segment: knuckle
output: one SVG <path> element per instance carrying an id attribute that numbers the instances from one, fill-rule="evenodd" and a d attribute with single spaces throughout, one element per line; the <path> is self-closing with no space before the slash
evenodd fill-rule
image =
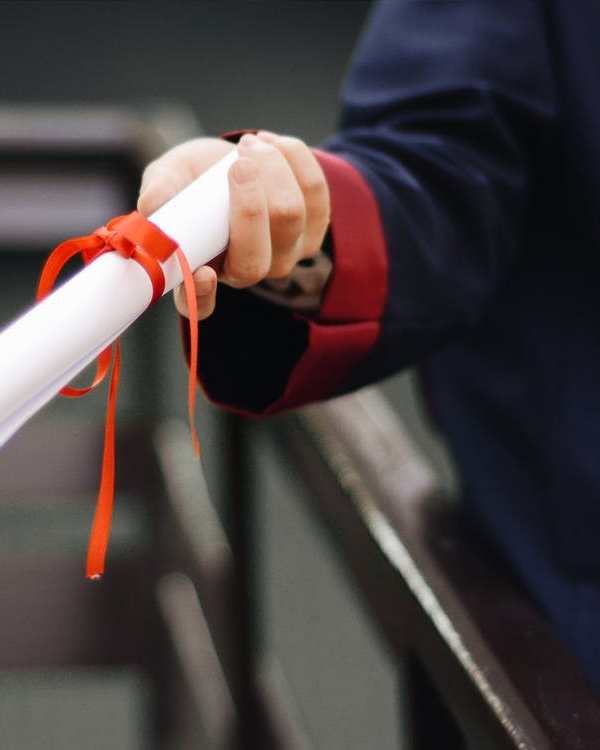
<path id="1" fill-rule="evenodd" d="M 227 269 L 227 274 L 232 286 L 242 287 L 251 286 L 259 282 L 267 275 L 268 269 L 266 262 L 261 258 L 245 258 L 229 265 Z"/>
<path id="2" fill-rule="evenodd" d="M 246 133 L 241 136 L 238 142 L 238 148 L 242 146 L 242 148 L 251 146 L 255 139 L 255 135 L 251 133 Z"/>
<path id="3" fill-rule="evenodd" d="M 271 211 L 271 220 L 277 224 L 290 228 L 294 228 L 303 224 L 305 217 L 305 208 L 303 200 L 296 197 L 279 199 L 273 204 Z"/>
<path id="4" fill-rule="evenodd" d="M 254 222 L 260 219 L 263 215 L 264 211 L 264 207 L 260 201 L 256 200 L 247 200 L 240 208 L 239 213 L 244 220 Z"/>
<path id="5" fill-rule="evenodd" d="M 285 135 L 279 137 L 278 141 L 283 149 L 290 152 L 295 154 L 299 154 L 303 152 L 308 150 L 307 145 L 300 139 L 296 137 L 292 136 Z"/>
<path id="6" fill-rule="evenodd" d="M 242 136 L 238 143 L 238 151 L 245 155 L 252 156 L 256 158 L 260 158 L 268 155 L 277 153 L 277 149 L 272 144 L 260 139 L 255 135 L 251 133 L 247 133 Z"/>
<path id="7" fill-rule="evenodd" d="M 266 217 L 266 208 L 265 203 L 260 194 L 255 190 L 250 187 L 237 192 L 235 200 L 235 205 L 236 213 L 240 219 L 251 222 L 255 222 L 265 215 Z"/>
<path id="8" fill-rule="evenodd" d="M 324 175 L 320 173 L 310 175 L 303 184 L 303 188 L 305 192 L 312 200 L 326 203 L 325 199 L 328 194 L 327 186 Z"/>

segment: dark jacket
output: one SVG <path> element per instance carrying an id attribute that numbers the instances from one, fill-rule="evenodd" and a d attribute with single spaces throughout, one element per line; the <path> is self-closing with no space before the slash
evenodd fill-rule
<path id="1" fill-rule="evenodd" d="M 452 447 L 462 477 L 464 508 L 470 520 L 496 545 L 600 686 L 600 465 L 600 4 L 597 0 L 396 0 L 376 5 L 346 83 L 340 130 L 318 154 L 332 194 L 332 249 L 335 271 L 318 315 L 308 319 L 240 292 L 222 289 L 216 315 L 201 326 L 201 378 L 212 399 L 247 412 L 264 413 L 345 392 L 417 363 L 424 369 L 436 415 Z"/>

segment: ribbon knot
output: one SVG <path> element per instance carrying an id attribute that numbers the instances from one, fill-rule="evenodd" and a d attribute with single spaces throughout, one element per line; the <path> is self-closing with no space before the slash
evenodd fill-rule
<path id="1" fill-rule="evenodd" d="M 129 257 L 133 252 L 133 245 L 128 239 L 121 234 L 121 240 L 126 242 L 116 242 L 119 235 L 118 230 L 109 230 L 108 226 L 101 226 L 94 231 L 93 235 L 101 240 L 103 244 L 101 252 L 104 250 L 112 249 L 116 250 L 125 257 Z M 125 248 L 125 243 L 127 247 Z"/>
<path id="2" fill-rule="evenodd" d="M 140 264 L 148 274 L 152 285 L 152 296 L 149 306 L 162 296 L 166 284 L 161 265 L 174 252 L 181 268 L 190 316 L 190 362 L 188 400 L 192 440 L 197 458 L 199 455 L 199 445 L 194 424 L 198 339 L 198 314 L 192 272 L 186 257 L 175 241 L 137 211 L 125 215 L 115 218 L 89 235 L 68 240 L 62 243 L 50 253 L 43 268 L 38 285 L 37 296 L 38 302 L 49 294 L 61 270 L 70 259 L 80 254 L 86 265 L 103 253 L 113 251 Z M 92 390 L 111 372 L 105 428 L 105 437 L 100 488 L 88 550 L 86 573 L 88 578 L 98 579 L 103 573 L 110 529 L 114 497 L 115 457 L 115 415 L 120 366 L 120 347 L 117 339 L 114 344 L 102 351 L 97 360 L 95 376 L 90 386 L 83 388 L 63 387 L 60 394 L 70 397 L 80 397 Z"/>

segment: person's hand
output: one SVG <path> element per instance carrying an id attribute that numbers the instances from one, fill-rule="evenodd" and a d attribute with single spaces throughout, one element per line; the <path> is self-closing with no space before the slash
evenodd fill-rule
<path id="1" fill-rule="evenodd" d="M 244 134 L 238 144 L 239 157 L 229 169 L 230 211 L 230 238 L 227 251 L 208 265 L 195 270 L 194 276 L 199 318 L 203 319 L 211 314 L 215 306 L 217 280 L 236 288 L 249 287 L 267 278 L 276 279 L 288 276 L 300 260 L 312 257 L 320 250 L 328 225 L 330 208 L 328 187 L 323 173 L 312 151 L 299 139 L 261 131 L 256 135 Z M 235 147 L 222 139 L 200 138 L 175 147 L 147 166 L 143 175 L 137 209 L 147 217 Z M 175 291 L 175 304 L 180 314 L 187 315 L 185 296 L 181 287 Z"/>

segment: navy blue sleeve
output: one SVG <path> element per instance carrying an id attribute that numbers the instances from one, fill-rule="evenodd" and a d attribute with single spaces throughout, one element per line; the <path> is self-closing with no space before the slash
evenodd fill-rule
<path id="1" fill-rule="evenodd" d="M 537 0 L 387 0 L 375 6 L 345 85 L 340 131 L 325 147 L 357 168 L 374 193 L 381 216 L 389 263 L 389 278 L 379 339 L 369 356 L 350 372 L 339 392 L 386 375 L 419 359 L 465 328 L 476 325 L 491 304 L 510 271 L 515 254 L 526 251 L 520 239 L 537 160 L 547 158 L 556 122 L 553 76 L 542 2 Z"/>
<path id="2" fill-rule="evenodd" d="M 545 173 L 535 165 L 548 157 L 556 128 L 554 81 L 542 0 L 388 0 L 375 5 L 346 82 L 340 130 L 317 155 L 328 181 L 332 203 L 331 226 L 333 271 L 319 312 L 309 318 L 242 291 L 220 288 L 216 312 L 200 326 L 199 378 L 208 397 L 219 404 L 253 414 L 265 414 L 334 395 L 370 383 L 419 360 L 485 318 L 524 247 L 522 230 L 536 174 Z"/>

